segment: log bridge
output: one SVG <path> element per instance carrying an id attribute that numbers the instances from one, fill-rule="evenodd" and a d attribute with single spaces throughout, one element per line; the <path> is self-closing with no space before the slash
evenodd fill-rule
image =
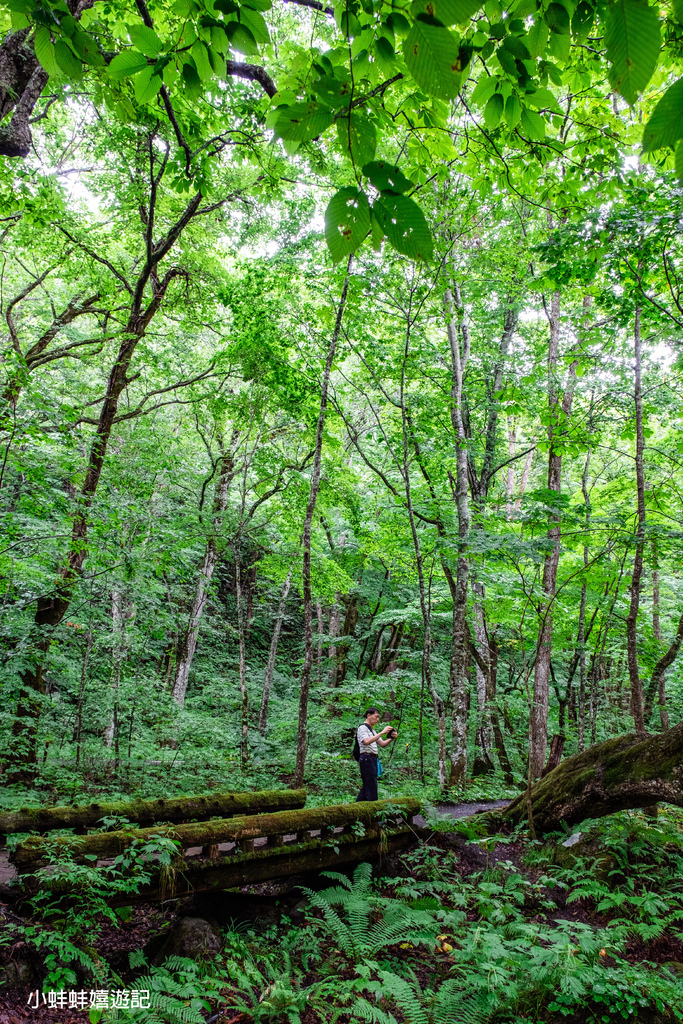
<path id="1" fill-rule="evenodd" d="M 68 898 L 77 895 L 67 875 L 61 876 L 54 866 L 62 860 L 107 867 L 119 855 L 141 844 L 153 845 L 155 839 L 173 840 L 177 851 L 170 865 L 153 865 L 152 878 L 135 892 L 114 893 L 107 901 L 113 907 L 181 897 L 195 893 L 235 888 L 327 869 L 345 868 L 364 861 L 375 861 L 408 848 L 419 834 L 412 821 L 420 810 L 419 800 L 405 798 L 303 809 L 303 791 L 279 791 L 277 805 L 279 809 L 268 812 L 261 809 L 272 804 L 272 794 L 222 794 L 240 799 L 231 802 L 242 809 L 239 815 L 206 820 L 208 806 L 215 798 L 184 798 L 186 807 L 175 809 L 175 813 L 188 815 L 188 801 L 194 801 L 195 816 L 206 815 L 205 820 L 92 833 L 80 836 L 29 836 L 9 856 L 18 874 L 20 899 L 40 888 Z M 138 822 L 143 821 L 145 812 L 138 801 Z M 153 852 L 146 854 L 148 861 L 156 859 Z M 207 808 L 197 804 L 206 799 Z"/>

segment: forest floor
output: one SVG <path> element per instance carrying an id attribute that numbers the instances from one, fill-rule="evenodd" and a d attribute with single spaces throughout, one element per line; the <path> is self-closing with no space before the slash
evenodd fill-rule
<path id="1" fill-rule="evenodd" d="M 207 957 L 180 950 L 187 958 L 172 969 L 154 964 L 154 937 L 173 933 L 181 919 L 197 914 L 197 901 L 133 907 L 114 921 L 88 910 L 87 901 L 74 912 L 82 918 L 80 940 L 59 916 L 17 919 L 0 896 L 0 970 L 14 964 L 15 987 L 0 989 L 0 1024 L 60 1024 L 205 1021 L 217 1024 L 327 1024 L 335 1015 L 340 1024 L 371 1020 L 402 1024 L 421 1019 L 409 1010 L 410 1000 L 419 1000 L 429 1024 L 441 1024 L 462 1000 L 462 1018 L 502 1024 L 611 1024 L 626 1019 L 636 1024 L 674 1024 L 683 1020 L 683 813 L 667 807 L 655 822 L 629 811 L 587 825 L 580 844 L 565 848 L 566 834 L 535 842 L 522 830 L 492 838 L 478 833 L 475 814 L 508 804 L 509 798 L 432 805 L 416 822 L 422 835 L 412 850 L 385 863 L 383 873 L 366 889 L 358 872 L 349 886 L 348 904 L 334 907 L 342 928 L 331 934 L 319 904 L 330 881 L 321 876 L 309 882 L 318 895 L 266 885 L 235 894 L 221 911 L 216 893 L 205 905 L 222 934 L 223 949 Z M 157 1016 L 145 1010 L 107 1010 L 102 1014 L 44 1003 L 41 989 L 54 938 L 62 930 L 103 966 L 111 993 L 157 986 Z M 370 930 L 387 925 L 389 938 L 374 951 L 353 933 L 353 899 L 370 913 Z M 75 960 L 65 990 L 87 994 L 100 984 Z M 0 881 L 11 882 L 11 868 L 3 850 L 0 856 Z M 439 999 L 454 985 L 445 1017 L 439 1009 Z M 65 968 L 65 960 L 53 957 L 52 970 Z M 62 987 L 53 980 L 45 989 Z"/>

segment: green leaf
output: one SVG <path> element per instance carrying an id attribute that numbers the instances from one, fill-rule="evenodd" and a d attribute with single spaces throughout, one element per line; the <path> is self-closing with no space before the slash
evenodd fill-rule
<path id="1" fill-rule="evenodd" d="M 204 82 L 211 80 L 214 73 L 209 57 L 208 51 L 204 43 L 199 40 L 195 40 L 190 51 L 200 78 Z"/>
<path id="2" fill-rule="evenodd" d="M 374 157 L 377 143 L 377 133 L 375 125 L 366 115 L 351 112 L 349 116 L 338 118 L 336 122 L 338 137 L 343 149 L 350 154 L 354 164 L 361 166 L 366 163 Z"/>
<path id="3" fill-rule="evenodd" d="M 527 137 L 534 141 L 541 141 L 545 136 L 545 125 L 542 117 L 536 111 L 524 109 L 521 115 L 521 130 Z"/>
<path id="4" fill-rule="evenodd" d="M 631 104 L 635 102 L 640 92 L 645 88 L 656 68 L 661 42 L 659 21 L 656 11 L 643 0 L 617 0 L 609 10 L 605 35 L 606 55 L 611 64 L 608 75 L 611 86 Z"/>
<path id="5" fill-rule="evenodd" d="M 185 83 L 188 95 L 192 98 L 196 97 L 201 94 L 202 87 L 201 81 L 191 56 L 185 54 L 182 72 L 182 76 Z"/>
<path id="6" fill-rule="evenodd" d="M 105 60 L 94 39 L 85 32 L 77 25 L 71 37 L 72 44 L 78 56 L 85 62 L 96 67 L 105 67 Z"/>
<path id="7" fill-rule="evenodd" d="M 161 41 L 154 30 L 148 26 L 136 24 L 128 27 L 129 35 L 133 43 L 138 50 L 147 56 L 152 56 L 156 57 L 163 49 Z"/>
<path id="8" fill-rule="evenodd" d="M 557 3 L 551 3 L 546 10 L 545 19 L 551 31 L 562 35 L 569 34 L 570 30 L 570 18 L 568 10 L 563 4 Z"/>
<path id="9" fill-rule="evenodd" d="M 545 21 L 538 17 L 538 20 L 532 25 L 527 34 L 526 39 L 526 43 L 532 58 L 539 58 L 544 52 L 547 45 L 549 32 L 548 27 Z"/>
<path id="10" fill-rule="evenodd" d="M 232 0 L 214 0 L 214 8 L 218 11 L 226 15 L 235 14 L 240 10 L 239 5 Z"/>
<path id="11" fill-rule="evenodd" d="M 555 112 L 563 113 L 557 99 L 551 91 L 546 88 L 539 88 L 534 92 L 526 95 L 525 99 L 527 104 L 537 109 L 549 109 Z"/>
<path id="12" fill-rule="evenodd" d="M 643 149 L 645 153 L 667 146 L 674 147 L 679 139 L 683 138 L 683 77 L 677 81 L 666 91 L 657 104 L 644 130 L 643 139 Z"/>
<path id="13" fill-rule="evenodd" d="M 484 105 L 488 101 L 495 91 L 499 80 L 494 76 L 482 75 L 477 82 L 471 98 L 472 103 L 479 106 Z"/>
<path id="14" fill-rule="evenodd" d="M 283 109 L 279 114 L 275 127 L 275 134 L 284 140 L 304 142 L 312 140 L 324 132 L 333 123 L 333 115 L 329 108 L 323 106 L 316 102 L 299 102 Z"/>
<path id="15" fill-rule="evenodd" d="M 362 169 L 363 173 L 379 191 L 390 191 L 403 194 L 414 186 L 397 167 L 385 161 L 373 161 L 364 165 Z"/>
<path id="16" fill-rule="evenodd" d="M 232 47 L 239 52 L 248 56 L 253 56 L 258 54 L 258 47 L 251 31 L 247 26 L 237 22 L 230 22 L 226 24 L 226 29 Z"/>
<path id="17" fill-rule="evenodd" d="M 595 11 L 593 6 L 585 0 L 581 0 L 576 9 L 571 22 L 572 34 L 576 41 L 580 43 L 586 40 L 594 23 L 595 17 Z"/>
<path id="18" fill-rule="evenodd" d="M 363 241 L 371 228 L 369 204 L 365 193 L 353 187 L 346 187 L 338 191 L 329 203 L 325 213 L 325 238 L 333 260 L 336 263 L 356 250 Z"/>
<path id="19" fill-rule="evenodd" d="M 242 9 L 240 12 L 240 17 L 241 23 L 247 27 L 251 32 L 256 42 L 266 45 L 270 43 L 270 38 L 267 25 L 262 15 L 258 11 Z"/>
<path id="20" fill-rule="evenodd" d="M 515 57 L 524 60 L 529 60 L 531 55 L 530 52 L 524 42 L 516 36 L 513 35 L 509 35 L 505 37 L 502 45 Z"/>
<path id="21" fill-rule="evenodd" d="M 108 67 L 108 74 L 111 79 L 118 82 L 139 72 L 147 65 L 147 59 L 137 51 L 128 49 L 129 50 L 123 50 L 113 58 Z"/>
<path id="22" fill-rule="evenodd" d="M 514 129 L 520 121 L 521 115 L 521 106 L 517 96 L 513 93 L 508 98 L 505 104 L 505 119 L 507 124 L 510 129 Z"/>
<path id="23" fill-rule="evenodd" d="M 266 11 L 272 9 L 272 0 L 243 0 L 242 10 L 246 7 L 259 11 Z"/>
<path id="24" fill-rule="evenodd" d="M 78 79 L 82 77 L 82 63 L 75 55 L 71 49 L 64 40 L 58 39 L 55 44 L 55 55 L 56 61 L 59 67 L 69 78 Z"/>
<path id="25" fill-rule="evenodd" d="M 156 96 L 160 89 L 162 84 L 162 79 L 160 75 L 154 73 L 154 68 L 150 66 L 141 71 L 136 77 L 134 81 L 134 92 L 136 101 L 140 104 L 150 102 Z"/>
<path id="26" fill-rule="evenodd" d="M 672 9 L 675 17 L 679 23 L 679 24 L 683 25 L 683 0 L 672 0 Z"/>
<path id="27" fill-rule="evenodd" d="M 433 244 L 430 230 L 423 213 L 417 204 L 409 197 L 392 193 L 382 193 L 380 199 L 374 204 L 373 209 L 381 227 L 391 244 L 398 252 L 415 259 L 431 260 L 433 253 Z"/>
<path id="28" fill-rule="evenodd" d="M 409 9 L 414 19 L 420 14 L 426 15 L 431 18 L 435 19 L 445 26 L 466 23 L 482 6 L 480 0 L 414 0 Z"/>
<path id="29" fill-rule="evenodd" d="M 676 147 L 675 154 L 675 168 L 678 179 L 683 181 L 683 140 L 679 140 Z"/>
<path id="30" fill-rule="evenodd" d="M 504 106 L 503 96 L 499 94 L 494 94 L 488 101 L 484 110 L 484 119 L 486 126 L 490 129 L 495 129 L 499 124 L 503 114 Z"/>
<path id="31" fill-rule="evenodd" d="M 413 25 L 403 45 L 404 58 L 409 71 L 419 86 L 430 95 L 443 99 L 454 98 L 459 93 L 461 82 L 461 68 L 459 54 L 459 40 L 452 32 L 432 20 L 424 20 L 420 16 Z"/>
<path id="32" fill-rule="evenodd" d="M 43 27 L 38 27 L 35 32 L 34 43 L 35 54 L 44 70 L 52 77 L 60 76 L 60 69 L 56 59 L 54 46 L 50 38 L 50 34 L 47 28 Z"/>

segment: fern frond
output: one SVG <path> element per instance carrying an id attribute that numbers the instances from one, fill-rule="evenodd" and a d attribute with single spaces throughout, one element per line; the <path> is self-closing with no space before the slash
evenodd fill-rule
<path id="1" fill-rule="evenodd" d="M 348 1010 L 351 1017 L 375 1024 L 397 1024 L 396 1018 L 391 1013 L 387 1012 L 372 1004 L 368 1000 L 361 998 Z"/>

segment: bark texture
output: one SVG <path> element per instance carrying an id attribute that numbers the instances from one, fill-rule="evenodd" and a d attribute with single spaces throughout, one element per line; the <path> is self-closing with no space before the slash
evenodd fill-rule
<path id="1" fill-rule="evenodd" d="M 537 831 L 548 832 L 560 828 L 563 823 L 571 827 L 588 818 L 602 817 L 621 810 L 651 806 L 659 800 L 683 807 L 683 723 L 664 733 L 642 740 L 635 734 L 628 734 L 596 745 L 567 759 L 537 783 L 531 790 L 531 802 L 534 824 Z M 492 828 L 501 823 L 518 824 L 527 818 L 526 794 L 522 794 L 500 812 L 494 812 L 484 816 Z"/>
<path id="2" fill-rule="evenodd" d="M 42 833 L 67 828 L 83 829 L 96 826 L 103 817 L 119 816 L 141 825 L 149 825 L 159 822 L 205 821 L 213 817 L 225 818 L 235 815 L 261 814 L 282 810 L 303 808 L 307 796 L 304 790 L 267 790 L 241 793 L 218 793 L 205 796 L 195 796 L 147 801 L 96 803 L 81 806 L 27 807 L 0 813 L 0 843 L 4 841 L 4 836 L 15 833 L 35 831 Z"/>

